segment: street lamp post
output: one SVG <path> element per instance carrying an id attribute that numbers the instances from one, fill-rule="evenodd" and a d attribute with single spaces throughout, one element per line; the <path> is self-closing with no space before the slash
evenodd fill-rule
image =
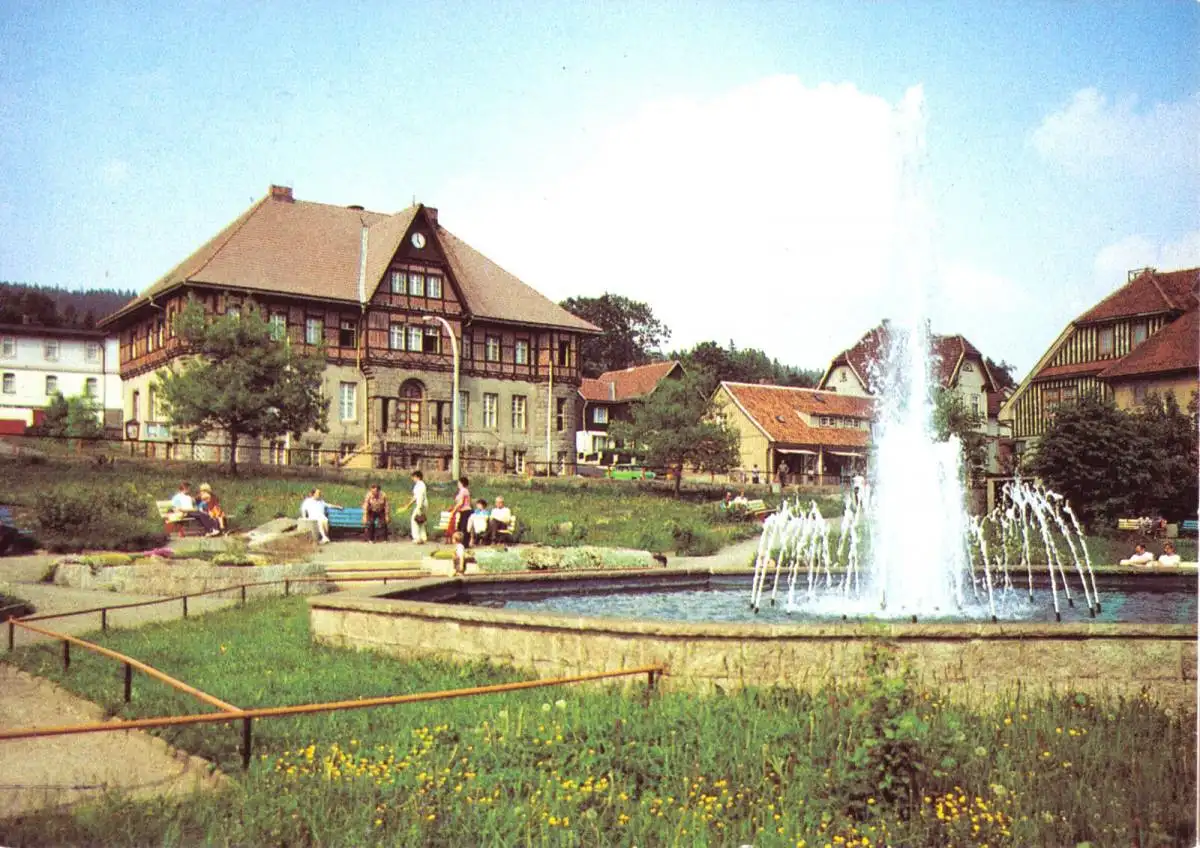
<path id="1" fill-rule="evenodd" d="M 451 469 L 453 479 L 457 480 L 460 476 L 460 358 L 460 352 L 456 336 L 450 323 L 443 316 L 427 315 L 422 318 L 427 322 L 440 322 L 449 335 L 452 349 L 453 365 L 452 426 L 452 456 Z"/>

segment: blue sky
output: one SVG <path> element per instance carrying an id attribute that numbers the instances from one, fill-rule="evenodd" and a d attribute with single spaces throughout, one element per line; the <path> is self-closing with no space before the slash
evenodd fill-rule
<path id="1" fill-rule="evenodd" d="M 406 4 L 180 3 L 149 12 L 134 4 L 9 3 L 0 8 L 0 279 L 70 286 L 146 287 L 276 183 L 291 184 L 300 199 L 395 211 L 416 200 L 440 207 L 442 224 L 554 299 L 612 291 L 648 302 L 673 331 L 671 348 L 710 338 L 763 349 L 790 364 L 819 368 L 881 318 L 900 313 L 911 297 L 896 273 L 899 253 L 921 240 L 929 311 L 936 331 L 962 333 L 990 355 L 1028 369 L 1070 318 L 1123 282 L 1128 268 L 1200 265 L 1200 67 L 1200 3 L 1079 3 L 412 3 Z M 919 182 L 931 214 L 918 233 L 896 218 L 896 113 L 906 91 L 919 84 L 925 99 L 927 153 Z"/>

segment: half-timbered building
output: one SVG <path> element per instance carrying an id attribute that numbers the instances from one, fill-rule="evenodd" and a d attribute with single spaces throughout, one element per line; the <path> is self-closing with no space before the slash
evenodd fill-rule
<path id="1" fill-rule="evenodd" d="M 1010 422 L 1018 452 L 1033 446 L 1049 425 L 1059 407 L 1088 395 L 1113 400 L 1119 408 L 1136 408 L 1150 395 L 1172 393 L 1183 406 L 1197 390 L 1198 369 L 1196 307 L 1200 269 L 1161 272 L 1147 268 L 1129 272 L 1128 283 L 1070 322 L 1013 393 L 1000 410 L 1001 419 Z"/>
<path id="2" fill-rule="evenodd" d="M 581 335 L 599 330 L 564 310 L 442 227 L 435 208 L 418 204 L 392 215 L 295 199 L 290 187 L 271 186 L 269 193 L 134 300 L 101 323 L 118 334 L 126 422 L 138 422 L 142 437 L 172 441 L 177 436 L 157 401 L 155 373 L 183 351 L 173 332 L 173 317 L 193 298 L 212 315 L 226 315 L 253 302 L 279 335 L 296 345 L 323 346 L 326 363 L 324 389 L 330 402 L 327 433 L 311 432 L 296 442 L 248 448 L 247 460 L 278 461 L 302 448 L 315 456 L 336 450 L 347 464 L 446 467 L 451 453 L 454 353 L 448 328 L 460 347 L 460 428 L 465 468 L 475 459 L 489 469 L 523 472 L 528 464 L 549 464 L 561 471 L 573 465 Z"/>

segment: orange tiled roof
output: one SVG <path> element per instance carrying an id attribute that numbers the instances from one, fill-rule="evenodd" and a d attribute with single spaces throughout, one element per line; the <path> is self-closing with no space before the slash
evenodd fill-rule
<path id="1" fill-rule="evenodd" d="M 352 208 L 291 199 L 290 190 L 274 191 L 259 201 L 140 295 L 102 323 L 108 323 L 162 293 L 188 282 L 358 303 L 364 226 L 367 232 L 364 293 L 368 300 L 377 288 L 408 230 L 418 221 L 426 223 L 443 251 L 470 316 L 595 332 L 598 328 L 566 311 L 470 247 L 439 224 L 431 210 L 418 204 L 391 215 Z"/>
<path id="2" fill-rule="evenodd" d="M 882 361 L 891 342 L 890 323 L 886 321 L 867 332 L 855 345 L 836 356 L 829 369 L 847 363 L 856 372 L 869 391 L 874 391 L 873 380 L 875 370 Z M 994 382 L 980 351 L 961 335 L 931 335 L 929 341 L 931 354 L 935 359 L 935 372 L 941 386 L 950 387 L 956 377 L 960 363 L 967 358 L 976 358 L 980 361 L 987 384 L 994 390 Z"/>
<path id="3" fill-rule="evenodd" d="M 594 379 L 588 378 L 583 379 L 579 392 L 584 399 L 593 402 L 624 402 L 644 397 L 650 394 L 662 380 L 677 368 L 682 369 L 681 363 L 673 360 L 606 372 Z"/>
<path id="4" fill-rule="evenodd" d="M 1099 374 L 1102 379 L 1132 378 L 1161 373 L 1188 370 L 1195 371 L 1200 370 L 1200 309 L 1193 308 L 1178 319 L 1165 326 L 1135 349 Z"/>
<path id="5" fill-rule="evenodd" d="M 808 426 L 799 413 L 870 419 L 873 415 L 874 403 L 871 399 L 847 396 L 833 392 L 784 386 L 721 382 L 722 386 L 749 417 L 777 444 L 865 448 L 869 440 L 869 430 L 857 429 Z"/>
<path id="6" fill-rule="evenodd" d="M 1041 369 L 1031 376 L 1031 382 L 1039 382 L 1055 378 L 1092 376 L 1100 374 L 1113 360 L 1106 360 L 1051 366 Z"/>
<path id="7" fill-rule="evenodd" d="M 1075 319 L 1075 323 L 1087 323 L 1141 315 L 1173 311 L 1186 311 L 1198 305 L 1197 285 L 1200 280 L 1200 267 L 1170 272 L 1159 272 L 1153 269 L 1147 269 L 1137 275 L 1124 286 L 1117 290 Z"/>

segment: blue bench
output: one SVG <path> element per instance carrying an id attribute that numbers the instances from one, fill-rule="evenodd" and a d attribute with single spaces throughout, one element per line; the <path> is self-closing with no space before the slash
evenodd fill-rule
<path id="1" fill-rule="evenodd" d="M 331 532 L 333 529 L 362 531 L 363 511 L 361 507 L 337 508 L 330 507 L 328 511 L 329 524 Z"/>
<path id="2" fill-rule="evenodd" d="M 1198 533 L 1198 521 L 1194 519 L 1185 520 L 1181 523 L 1180 528 L 1182 532 L 1191 533 Z"/>

